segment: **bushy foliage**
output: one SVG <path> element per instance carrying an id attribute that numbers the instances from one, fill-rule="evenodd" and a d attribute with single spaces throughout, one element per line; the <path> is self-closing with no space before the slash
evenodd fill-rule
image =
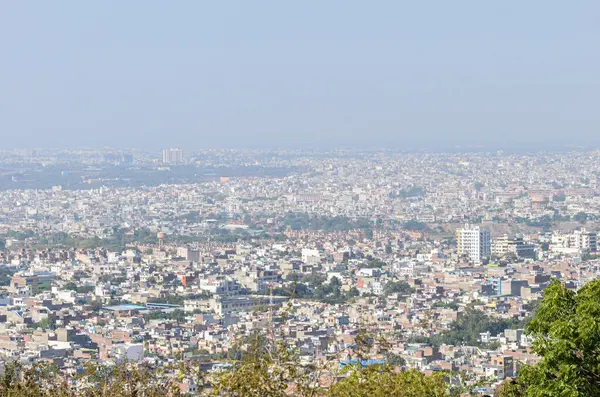
<path id="1" fill-rule="evenodd" d="M 480 339 L 480 333 L 489 332 L 493 335 L 497 335 L 506 329 L 524 327 L 524 322 L 512 319 L 506 319 L 494 318 L 487 315 L 482 311 L 470 307 L 464 312 L 459 314 L 457 320 L 451 323 L 449 330 L 441 334 L 431 338 L 432 343 L 438 345 L 444 344 L 453 345 L 482 346 Z"/>
<path id="2" fill-rule="evenodd" d="M 403 295 L 408 295 L 414 292 L 414 290 L 407 282 L 403 281 L 399 281 L 397 282 L 390 282 L 385 285 L 384 290 L 384 295 L 390 295 L 396 293 Z"/>
<path id="3" fill-rule="evenodd" d="M 544 292 L 542 300 L 533 319 L 527 325 L 526 332 L 535 339 L 531 350 L 540 357 L 540 361 L 534 365 L 521 367 L 517 379 L 501 384 L 496 395 L 500 397 L 537 397 L 556 396 L 579 397 L 600 395 L 600 358 L 598 347 L 600 343 L 600 280 L 591 281 L 576 292 L 569 289 L 554 279 Z"/>
<path id="4" fill-rule="evenodd" d="M 598 347 L 600 343 L 600 280 L 591 281 L 576 292 L 568 289 L 555 279 L 545 291 L 535 317 L 529 323 L 526 330 L 534 339 L 532 347 L 533 352 L 542 358 L 536 365 L 521 367 L 515 386 L 510 389 L 513 396 L 518 392 L 523 396 L 567 396 L 572 397 L 600 395 L 600 358 Z"/>
<path id="5" fill-rule="evenodd" d="M 375 365 L 364 368 L 360 367 L 355 367 L 351 368 L 349 376 L 344 378 L 332 386 L 326 395 L 333 397 L 343 397 L 347 396 L 366 397 L 380 397 L 395 396 L 418 397 L 443 397 L 450 396 L 442 373 L 427 376 L 421 372 L 416 370 L 400 371 L 395 371 L 389 366 L 377 366 Z"/>
<path id="6" fill-rule="evenodd" d="M 347 231 L 357 229 L 369 229 L 373 224 L 367 219 L 363 218 L 355 220 L 344 216 L 335 216 L 331 217 L 325 216 L 314 216 L 307 213 L 290 213 L 285 215 L 281 221 L 285 227 L 289 227 L 293 230 L 318 230 L 328 232 Z"/>
<path id="7" fill-rule="evenodd" d="M 161 371 L 125 364 L 111 367 L 103 366 L 88 366 L 83 373 L 73 378 L 62 376 L 54 366 L 42 363 L 37 364 L 30 368 L 24 368 L 18 364 L 9 363 L 6 368 L 5 374 L 0 380 L 0 396 L 13 397 L 68 397 L 73 396 L 96 397 L 132 397 L 137 396 L 152 397 L 177 396 L 181 395 L 177 384 L 163 376 Z"/>
<path id="8" fill-rule="evenodd" d="M 292 394 L 307 396 L 316 394 L 317 389 L 312 386 L 310 375 L 313 368 L 298 366 L 298 360 L 294 353 L 280 342 L 276 346 L 272 346 L 267 339 L 257 333 L 246 339 L 248 347 L 243 355 L 243 359 L 232 363 L 230 367 L 225 369 L 211 379 L 212 387 L 211 394 L 217 396 L 238 396 L 259 397 L 264 396 L 283 397 Z"/>
<path id="9" fill-rule="evenodd" d="M 322 366 L 302 365 L 295 351 L 287 346 L 282 340 L 276 341 L 258 332 L 239 340 L 240 353 L 219 371 L 203 376 L 197 368 L 187 367 L 182 363 L 172 368 L 150 368 L 139 365 L 122 364 L 115 366 L 103 366 L 89 365 L 83 373 L 70 377 L 59 372 L 55 366 L 41 363 L 27 369 L 17 364 L 9 364 L 4 375 L 0 380 L 0 396 L 17 397 L 135 397 L 181 396 L 179 384 L 185 377 L 194 379 L 198 385 L 197 394 L 204 396 L 269 397 L 301 396 L 306 397 L 371 396 L 442 397 L 451 396 L 442 372 L 429 377 L 417 370 L 401 371 L 394 365 L 348 365 L 340 372 L 334 370 L 333 361 Z M 374 339 L 366 336 L 357 338 L 357 345 L 354 353 L 361 357 L 370 351 Z M 329 389 L 321 384 L 323 378 L 338 379 Z"/>

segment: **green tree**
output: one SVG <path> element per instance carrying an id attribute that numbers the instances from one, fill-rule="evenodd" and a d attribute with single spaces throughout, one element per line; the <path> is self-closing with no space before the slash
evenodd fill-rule
<path id="1" fill-rule="evenodd" d="M 298 365 L 298 357 L 280 341 L 274 345 L 269 344 L 265 337 L 259 333 L 255 333 L 244 339 L 246 348 L 242 356 L 242 360 L 233 362 L 228 370 L 215 375 L 211 380 L 214 396 L 237 396 L 260 397 L 264 396 L 283 397 L 287 396 L 288 387 L 291 382 L 295 384 L 295 394 L 304 396 L 315 395 L 314 390 L 310 390 L 311 381 L 309 375 L 310 369 Z"/>
<path id="2" fill-rule="evenodd" d="M 46 330 L 51 330 L 55 329 L 55 324 L 56 324 L 53 318 L 49 316 L 48 316 L 35 323 L 34 324 L 34 328 L 40 328 Z"/>
<path id="3" fill-rule="evenodd" d="M 333 276 L 331 278 L 329 283 L 332 288 L 337 288 L 341 287 L 341 283 L 339 279 L 337 277 Z"/>
<path id="4" fill-rule="evenodd" d="M 407 198 L 420 197 L 424 195 L 425 191 L 422 187 L 418 186 L 414 186 L 410 188 L 400 191 L 399 196 L 403 198 Z"/>
<path id="5" fill-rule="evenodd" d="M 539 397 L 546 396 L 567 396 L 571 397 L 600 396 L 600 280 L 591 281 L 576 292 L 568 289 L 555 279 L 545 290 L 536 315 L 527 325 L 526 332 L 533 338 L 532 351 L 542 358 L 536 365 L 521 367 L 517 380 L 516 385 L 508 387 L 513 394 L 500 394 L 504 396 L 516 395 L 520 391 L 523 396 Z"/>
<path id="6" fill-rule="evenodd" d="M 507 379 L 499 385 L 495 391 L 494 397 L 519 397 L 524 396 L 524 391 L 522 386 L 518 384 L 515 379 Z"/>
<path id="7" fill-rule="evenodd" d="M 414 291 L 412 287 L 406 282 L 402 281 L 396 282 L 389 282 L 385 285 L 384 290 L 384 294 L 388 296 L 392 294 L 397 293 L 401 295 L 409 295 Z"/>
<path id="8" fill-rule="evenodd" d="M 3 266 L 1 267 L 0 268 L 0 286 L 7 286 L 9 285 L 12 278 L 12 277 L 17 270 L 16 268 L 12 268 L 4 266 Z"/>
<path id="9" fill-rule="evenodd" d="M 151 370 L 142 366 L 127 365 L 125 364 L 112 367 L 88 364 L 81 375 L 77 377 L 77 388 L 73 387 L 63 378 L 55 365 L 40 362 L 28 368 L 16 363 L 8 363 L 4 374 L 0 379 L 0 395 L 12 397 L 66 397 L 73 396 L 106 397 L 125 397 L 144 396 L 148 397 L 181 396 L 179 389 L 173 381 L 167 378 L 162 370 Z"/>
<path id="10" fill-rule="evenodd" d="M 387 364 L 394 366 L 402 366 L 406 365 L 406 360 L 402 357 L 396 354 L 392 353 L 387 353 L 385 356 L 385 360 Z"/>
<path id="11" fill-rule="evenodd" d="M 523 321 L 496 318 L 488 316 L 483 312 L 472 307 L 468 307 L 466 311 L 459 314 L 457 319 L 450 324 L 450 329 L 442 333 L 431 338 L 431 343 L 438 345 L 444 344 L 455 345 L 482 346 L 480 340 L 480 333 L 489 332 L 493 335 L 497 335 L 506 329 L 513 328 L 519 328 L 523 326 Z"/>
<path id="12" fill-rule="evenodd" d="M 573 219 L 578 222 L 582 224 L 585 224 L 587 221 L 588 217 L 586 213 L 584 212 L 579 212 L 573 216 Z"/>
<path id="13" fill-rule="evenodd" d="M 396 372 L 389 366 L 384 366 L 372 365 L 365 368 L 358 366 L 350 369 L 350 375 L 333 385 L 327 394 L 332 397 L 344 397 L 348 396 L 365 397 L 385 397 L 389 396 L 424 397 L 445 397 L 450 395 L 444 380 L 444 374 L 440 373 L 428 376 L 419 371 L 413 369 L 405 372 Z"/>
<path id="14" fill-rule="evenodd" d="M 422 231 L 427 229 L 427 225 L 424 223 L 412 220 L 410 220 L 403 223 L 402 226 L 403 229 L 414 231 Z"/>
<path id="15" fill-rule="evenodd" d="M 76 292 L 79 293 L 89 293 L 93 291 L 94 291 L 95 287 L 91 285 L 85 285 L 77 287 Z"/>
<path id="16" fill-rule="evenodd" d="M 359 290 L 355 287 L 351 287 L 346 293 L 347 298 L 349 299 L 355 297 L 360 296 L 360 294 Z"/>

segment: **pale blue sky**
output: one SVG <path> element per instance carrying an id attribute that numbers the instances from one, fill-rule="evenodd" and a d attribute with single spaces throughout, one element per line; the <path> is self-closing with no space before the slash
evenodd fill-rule
<path id="1" fill-rule="evenodd" d="M 27 1 L 0 0 L 0 147 L 105 145 L 149 147 L 180 146 L 197 148 L 231 146 L 394 146 L 456 142 L 490 143 L 600 141 L 600 4 L 599 0 L 455 1 L 252 0 L 232 1 L 173 0 Z"/>

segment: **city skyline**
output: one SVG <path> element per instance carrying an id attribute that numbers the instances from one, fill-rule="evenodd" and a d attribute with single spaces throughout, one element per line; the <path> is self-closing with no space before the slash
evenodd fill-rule
<path id="1" fill-rule="evenodd" d="M 143 0 L 96 2 L 6 2 L 0 6 L 0 312 L 0 396 L 307 396 L 479 397 L 600 396 L 600 208 L 600 52 L 599 3 L 588 0 L 571 3 L 536 0 L 525 2 L 417 2 L 340 0 L 292 2 L 268 0 L 216 2 Z"/>
<path id="2" fill-rule="evenodd" d="M 118 150 L 24 150 L 0 156 L 0 379 L 16 356 L 26 369 L 48 359 L 56 366 L 56 381 L 87 368 L 127 365 L 137 369 L 164 369 L 164 382 L 177 380 L 180 391 L 209 396 L 224 366 L 234 369 L 239 340 L 253 335 L 274 341 L 300 357 L 298 362 L 318 366 L 325 358 L 333 387 L 341 387 L 350 379 L 343 369 L 354 358 L 352 349 L 363 331 L 385 335 L 364 353 L 371 364 L 384 364 L 397 376 L 413 374 L 426 377 L 432 372 L 461 370 L 467 375 L 466 390 L 501 390 L 504 383 L 525 373 L 521 363 L 542 367 L 545 352 L 536 349 L 535 334 L 528 330 L 533 316 L 548 318 L 535 309 L 547 307 L 547 296 L 559 287 L 569 294 L 596 288 L 600 271 L 600 151 L 545 152 L 521 154 L 501 152 L 440 153 L 345 150 L 209 150 L 197 152 L 167 146 L 161 151 L 136 151 L 133 156 Z M 455 387 L 450 377 L 438 383 L 443 396 Z M 79 392 L 87 383 L 79 377 L 71 387 Z M 195 362 L 202 363 L 197 373 L 188 368 Z M 331 396 L 324 388 L 316 396 Z"/>

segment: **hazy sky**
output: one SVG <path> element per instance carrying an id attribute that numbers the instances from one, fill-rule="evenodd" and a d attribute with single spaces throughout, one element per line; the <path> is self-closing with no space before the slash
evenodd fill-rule
<path id="1" fill-rule="evenodd" d="M 0 148 L 99 145 L 150 147 L 337 146 L 363 145 L 401 147 L 408 145 L 465 142 L 496 144 L 600 141 L 600 0 L 461 1 L 245 0 L 180 0 L 22 1 L 0 0 Z"/>

